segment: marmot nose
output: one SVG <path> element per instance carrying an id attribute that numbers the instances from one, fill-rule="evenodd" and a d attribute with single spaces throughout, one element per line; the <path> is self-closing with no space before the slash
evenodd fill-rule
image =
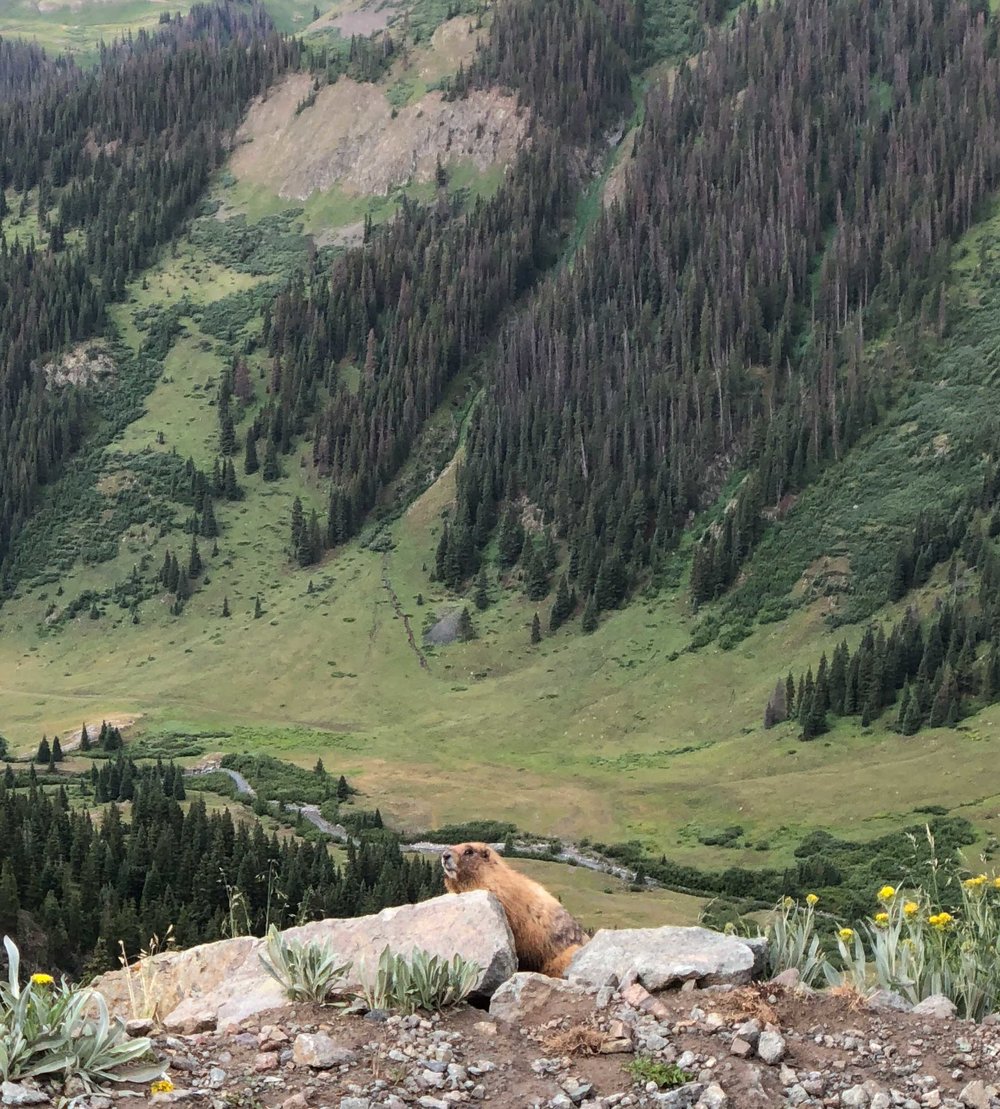
<path id="1" fill-rule="evenodd" d="M 442 854 L 442 861 L 446 863 L 450 863 L 452 859 L 452 852 L 449 850 L 445 850 Z"/>

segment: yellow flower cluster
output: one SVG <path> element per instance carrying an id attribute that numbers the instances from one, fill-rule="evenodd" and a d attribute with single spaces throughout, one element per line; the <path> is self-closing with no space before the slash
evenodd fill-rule
<path id="1" fill-rule="evenodd" d="M 55 980 L 51 975 L 43 973 L 36 973 L 32 975 L 30 980 L 32 984 L 40 986 L 49 986 L 54 984 Z"/>
<path id="2" fill-rule="evenodd" d="M 906 917 L 913 917 L 919 912 L 919 903 L 909 900 L 904 903 L 903 911 Z"/>
<path id="3" fill-rule="evenodd" d="M 809 906 L 814 906 L 818 903 L 819 899 L 817 895 L 813 893 L 809 893 L 806 897 L 806 901 Z"/>
<path id="4" fill-rule="evenodd" d="M 889 901 L 896 895 L 896 889 L 890 885 L 885 885 L 878 891 L 878 899 L 884 901 Z"/>
<path id="5" fill-rule="evenodd" d="M 963 880 L 963 886 L 969 890 L 977 890 L 985 886 L 988 879 L 984 873 L 976 876 Z"/>
<path id="6" fill-rule="evenodd" d="M 151 1084 L 150 1089 L 150 1094 L 166 1094 L 174 1091 L 174 1087 L 172 1083 L 169 1079 L 164 1078 L 156 1081 Z"/>
<path id="7" fill-rule="evenodd" d="M 845 943 L 849 942 L 854 936 L 854 930 L 848 927 L 843 927 L 838 930 L 837 937 Z"/>
<path id="8" fill-rule="evenodd" d="M 945 930 L 953 921 L 953 916 L 947 912 L 943 911 L 939 913 L 932 915 L 928 918 L 928 923 L 933 927 L 939 930 Z"/>
<path id="9" fill-rule="evenodd" d="M 887 926 L 889 922 L 889 914 L 886 912 L 880 912 L 875 914 L 874 919 L 875 923 L 880 926 Z"/>

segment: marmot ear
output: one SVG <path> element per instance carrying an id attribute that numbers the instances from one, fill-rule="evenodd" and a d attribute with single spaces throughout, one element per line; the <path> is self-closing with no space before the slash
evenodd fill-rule
<path id="1" fill-rule="evenodd" d="M 484 860 L 488 860 L 490 857 L 490 847 L 484 847 L 480 853 Z"/>

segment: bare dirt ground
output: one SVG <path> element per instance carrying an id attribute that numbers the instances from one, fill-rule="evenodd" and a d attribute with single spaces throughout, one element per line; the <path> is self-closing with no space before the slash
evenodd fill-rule
<path id="1" fill-rule="evenodd" d="M 708 1105 L 739 1109 L 789 1105 L 828 1106 L 990 1107 L 998 1103 L 991 1089 L 999 1077 L 1000 1027 L 866 1007 L 857 997 L 803 994 L 772 983 L 721 992 L 712 989 L 661 993 L 656 1016 L 633 1009 L 611 989 L 588 995 L 543 997 L 513 1025 L 466 1006 L 442 1016 L 341 1015 L 334 1009 L 300 1005 L 261 1015 L 237 1027 L 182 1036 L 154 1035 L 156 1047 L 166 1057 L 173 1086 L 221 1099 L 253 1094 L 255 1105 L 288 1109 L 328 1106 L 442 1106 L 472 1100 L 510 1107 L 585 1105 L 585 1109 L 647 1105 Z M 638 1054 L 678 1065 L 690 1081 L 667 1096 L 632 1079 L 626 1067 Z M 780 1057 L 766 1062 L 736 1034 L 754 1039 L 762 1031 L 776 1031 L 782 1046 Z M 320 1065 L 306 1063 L 299 1035 L 327 1035 L 327 1059 Z M 134 1109 L 146 1100 L 125 1098 L 118 1105 Z"/>

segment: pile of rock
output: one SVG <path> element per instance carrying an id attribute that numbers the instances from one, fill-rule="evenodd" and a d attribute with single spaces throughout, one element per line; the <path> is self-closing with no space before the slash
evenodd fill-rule
<path id="1" fill-rule="evenodd" d="M 155 958 L 145 974 L 163 1008 L 156 1019 L 131 1020 L 130 1031 L 151 1035 L 174 1088 L 160 1093 L 135 1089 L 91 1096 L 77 1084 L 5 1083 L 0 1094 L 3 1105 L 49 1105 L 74 1097 L 74 1109 L 124 1109 L 187 1102 L 210 1109 L 451 1109 L 488 1103 L 513 1109 L 616 1109 L 667 1106 L 677 1109 L 762 1109 L 773 1106 L 878 1109 L 1000 1109 L 1000 1025 L 959 1022 L 945 999 L 931 999 L 912 1010 L 899 997 L 878 995 L 871 999 L 815 993 L 800 986 L 793 971 L 765 984 L 756 980 L 765 954 L 760 945 L 700 929 L 665 928 L 598 933 L 573 961 L 566 980 L 514 972 L 513 950 L 504 915 L 489 894 L 477 893 L 394 909 L 360 920 L 324 922 L 292 931 L 297 938 L 325 938 L 343 954 L 376 956 L 384 946 L 462 954 L 482 966 L 475 1007 L 462 1006 L 443 1015 L 343 1014 L 334 1009 L 287 1003 L 258 965 L 259 940 L 240 939 Z M 125 1015 L 129 991 L 122 971 L 100 980 L 103 993 Z"/>

